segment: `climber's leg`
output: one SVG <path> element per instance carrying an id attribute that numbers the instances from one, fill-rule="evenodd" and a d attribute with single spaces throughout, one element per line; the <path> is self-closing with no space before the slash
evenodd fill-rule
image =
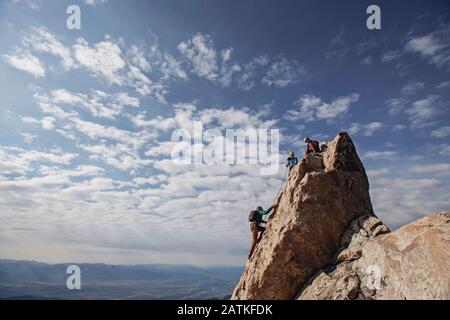
<path id="1" fill-rule="evenodd" d="M 257 229 L 253 229 L 252 232 L 252 243 L 250 251 L 248 258 L 250 259 L 255 249 L 256 245 L 258 241 L 258 231 Z"/>
<path id="2" fill-rule="evenodd" d="M 261 241 L 263 234 L 266 229 L 265 227 L 259 226 L 258 229 L 260 232 L 259 236 L 257 240 L 258 243 Z"/>

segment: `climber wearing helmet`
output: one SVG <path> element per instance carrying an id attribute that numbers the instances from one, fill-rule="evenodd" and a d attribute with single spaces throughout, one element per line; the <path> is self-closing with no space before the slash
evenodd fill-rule
<path id="1" fill-rule="evenodd" d="M 312 153 L 317 156 L 318 155 L 320 155 L 320 151 L 319 142 L 317 141 L 312 140 L 308 137 L 307 136 L 304 140 L 304 141 L 307 145 L 307 148 L 305 152 L 305 156 L 311 153 Z"/>
<path id="2" fill-rule="evenodd" d="M 252 243 L 250 251 L 248 258 L 250 259 L 252 255 L 257 243 L 262 239 L 262 236 L 266 228 L 260 225 L 267 222 L 263 220 L 263 216 L 268 214 L 273 210 L 271 209 L 276 209 L 278 205 L 274 203 L 268 210 L 264 210 L 260 205 L 257 209 L 251 212 L 249 216 L 250 227 L 250 231 L 252 234 Z M 259 233 L 259 238 L 258 236 Z"/>
<path id="3" fill-rule="evenodd" d="M 289 152 L 287 160 L 286 167 L 289 168 L 289 171 L 296 165 L 298 164 L 298 158 L 296 157 L 294 152 Z"/>

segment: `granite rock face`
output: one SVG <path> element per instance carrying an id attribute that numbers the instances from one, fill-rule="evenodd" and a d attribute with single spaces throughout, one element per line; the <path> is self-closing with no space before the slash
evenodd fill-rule
<path id="1" fill-rule="evenodd" d="M 370 241 L 362 241 L 363 245 L 357 244 L 358 255 L 347 254 L 344 259 L 336 259 L 328 270 L 320 270 L 303 289 L 297 299 L 443 299 L 450 299 L 450 212 L 430 215 L 409 224 L 393 232 L 378 236 L 373 233 Z M 359 241 L 360 235 L 366 229 L 361 229 L 359 233 L 354 234 L 350 246 Z"/>
<path id="2" fill-rule="evenodd" d="M 232 295 L 232 299 L 292 299 L 315 272 L 329 264 L 341 248 L 343 235 L 353 221 L 360 217 L 376 218 L 373 214 L 369 193 L 369 186 L 367 176 L 351 139 L 347 133 L 340 133 L 329 145 L 321 157 L 310 155 L 306 156 L 291 171 L 283 191 L 277 199 L 278 207 L 269 219 L 264 237 L 257 247 Z"/>
<path id="3" fill-rule="evenodd" d="M 369 194 L 369 184 L 363 165 L 358 156 L 354 144 L 347 133 L 341 133 L 331 142 L 321 156 L 307 155 L 291 171 L 287 181 L 276 201 L 279 206 L 269 219 L 266 232 L 247 265 L 232 295 L 232 299 L 450 299 L 450 213 L 430 215 L 392 232 L 374 215 Z"/>

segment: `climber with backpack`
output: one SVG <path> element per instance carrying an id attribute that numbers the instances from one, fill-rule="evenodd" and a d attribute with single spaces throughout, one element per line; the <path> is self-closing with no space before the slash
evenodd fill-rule
<path id="1" fill-rule="evenodd" d="M 289 170 L 290 171 L 294 166 L 298 164 L 298 158 L 296 157 L 294 152 L 289 152 L 287 160 L 286 166 Z"/>
<path id="2" fill-rule="evenodd" d="M 305 152 L 305 156 L 311 153 L 316 156 L 320 156 L 320 152 L 321 152 L 320 148 L 319 143 L 318 141 L 312 140 L 308 137 L 307 136 L 304 140 L 304 142 L 307 144 L 307 148 Z"/>
<path id="3" fill-rule="evenodd" d="M 260 225 L 267 222 L 263 220 L 263 216 L 268 214 L 273 210 L 271 209 L 276 209 L 278 205 L 274 204 L 268 210 L 264 210 L 260 205 L 256 210 L 251 211 L 249 215 L 250 231 L 252 234 L 252 243 L 249 255 L 248 254 L 248 259 L 250 259 L 253 253 L 257 243 L 259 243 L 266 228 Z M 259 233 L 259 238 L 258 236 Z"/>

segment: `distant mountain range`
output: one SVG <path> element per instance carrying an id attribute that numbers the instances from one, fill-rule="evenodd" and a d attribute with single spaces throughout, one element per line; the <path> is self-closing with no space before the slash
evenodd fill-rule
<path id="1" fill-rule="evenodd" d="M 0 260 L 0 299 L 19 299 L 23 300 L 48 299 L 121 299 L 136 300 L 159 299 L 221 299 L 228 298 L 234 286 L 239 279 L 243 269 L 242 267 L 227 266 L 211 267 L 197 267 L 185 265 L 166 265 L 160 264 L 123 266 L 119 265 L 93 264 L 77 264 L 81 270 L 81 290 L 67 290 L 66 281 L 70 275 L 66 273 L 66 268 L 73 263 L 59 264 L 51 264 L 29 261 Z"/>

